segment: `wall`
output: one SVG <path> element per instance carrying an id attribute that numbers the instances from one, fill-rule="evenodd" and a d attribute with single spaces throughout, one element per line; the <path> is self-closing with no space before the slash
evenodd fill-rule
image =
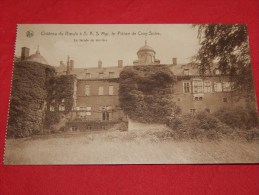
<path id="1" fill-rule="evenodd" d="M 179 107 L 180 107 L 183 114 L 190 113 L 190 109 L 196 109 L 196 113 L 198 111 L 204 111 L 209 109 L 210 112 L 215 112 L 221 108 L 223 107 L 240 106 L 244 106 L 245 102 L 242 100 L 237 101 L 236 97 L 233 94 L 233 92 L 215 92 L 214 86 L 214 82 L 220 82 L 229 81 L 227 77 L 219 76 L 214 76 L 212 77 L 205 77 L 204 76 L 203 81 L 211 81 L 211 84 L 212 92 L 208 93 L 202 93 L 201 96 L 203 97 L 201 101 L 194 100 L 194 95 L 192 92 L 188 93 L 184 93 L 183 88 L 183 83 L 185 82 L 189 82 L 191 83 L 194 78 L 188 77 L 190 78 L 187 77 L 183 79 L 179 79 L 177 83 L 174 86 L 174 94 L 173 99 Z M 228 102 L 223 102 L 223 98 L 227 98 Z M 199 78 L 201 77 L 196 77 Z M 191 87 L 192 89 L 192 84 Z"/>
<path id="2" fill-rule="evenodd" d="M 123 117 L 123 113 L 119 106 L 119 98 L 118 94 L 119 86 L 117 79 L 94 79 L 92 80 L 78 80 L 77 85 L 77 107 L 91 107 L 91 115 L 86 116 L 85 120 L 102 120 L 102 111 L 100 110 L 100 106 L 111 106 L 111 110 L 109 110 L 109 113 L 112 113 L 110 119 L 111 120 L 117 120 Z M 85 96 L 85 85 L 89 85 L 90 92 L 89 96 Z M 98 95 L 98 89 L 101 85 L 104 89 L 104 91 L 103 95 Z M 114 95 L 109 95 L 109 86 L 113 86 L 114 88 Z M 82 112 L 78 110 L 74 112 Z"/>

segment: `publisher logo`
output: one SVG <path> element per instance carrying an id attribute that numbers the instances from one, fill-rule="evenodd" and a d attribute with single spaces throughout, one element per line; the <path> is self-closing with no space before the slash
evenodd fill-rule
<path id="1" fill-rule="evenodd" d="M 33 37 L 34 33 L 32 30 L 28 30 L 26 33 L 26 36 L 29 38 Z"/>

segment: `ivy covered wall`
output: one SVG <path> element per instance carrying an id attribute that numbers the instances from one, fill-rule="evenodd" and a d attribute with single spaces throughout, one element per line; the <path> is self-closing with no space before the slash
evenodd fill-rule
<path id="1" fill-rule="evenodd" d="M 127 115 L 132 119 L 141 122 L 163 123 L 167 122 L 168 118 L 180 112 L 180 109 L 176 105 L 173 100 L 172 93 L 173 95 L 173 86 L 176 80 L 173 74 L 169 68 L 165 65 L 158 65 L 154 66 L 150 65 L 146 66 L 129 66 L 124 68 L 121 73 L 119 81 L 120 85 L 119 92 L 119 96 L 120 106 L 126 115 Z"/>
<path id="2" fill-rule="evenodd" d="M 48 94 L 46 88 L 46 84 L 50 81 L 48 80 L 56 74 L 54 68 L 48 65 L 45 65 L 34 62 L 27 62 L 24 61 L 20 62 L 15 62 L 14 65 L 10 103 L 8 124 L 7 137 L 26 137 L 35 134 L 40 134 L 43 130 L 43 123 L 45 116 L 46 101 Z"/>
<path id="3" fill-rule="evenodd" d="M 44 125 L 45 128 L 49 128 L 54 124 L 59 122 L 62 115 L 66 115 L 67 114 L 72 110 L 74 102 L 74 96 L 73 98 L 74 91 L 74 87 L 75 77 L 72 75 L 60 75 L 62 76 L 58 76 L 50 78 L 47 84 L 47 90 L 48 94 L 47 99 L 47 107 L 46 116 L 45 120 Z"/>

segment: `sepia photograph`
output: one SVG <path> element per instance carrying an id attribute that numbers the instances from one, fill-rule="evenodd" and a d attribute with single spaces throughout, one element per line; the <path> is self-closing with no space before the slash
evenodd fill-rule
<path id="1" fill-rule="evenodd" d="M 259 163 L 259 120 L 250 53 L 248 30 L 247 24 L 18 24 L 15 45 L 13 70 L 4 158 L 4 165 L 69 165 L 80 164 L 84 165 L 95 164 L 196 164 Z"/>

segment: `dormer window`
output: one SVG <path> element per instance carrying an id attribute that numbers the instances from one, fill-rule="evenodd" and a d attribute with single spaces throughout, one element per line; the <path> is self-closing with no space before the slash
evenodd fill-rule
<path id="1" fill-rule="evenodd" d="M 186 75 L 184 76 L 189 75 L 189 69 L 185 68 L 184 71 L 184 75 Z"/>
<path id="2" fill-rule="evenodd" d="M 60 106 L 59 104 L 59 111 L 65 111 L 65 107 L 62 103 Z"/>
<path id="3" fill-rule="evenodd" d="M 99 73 L 99 78 L 104 78 L 104 73 Z"/>
<path id="4" fill-rule="evenodd" d="M 220 75 L 221 73 L 221 71 L 217 68 L 216 70 L 215 68 L 215 73 L 216 75 Z"/>
<path id="5" fill-rule="evenodd" d="M 86 73 L 86 79 L 90 79 L 91 78 L 91 74 L 90 73 Z"/>
<path id="6" fill-rule="evenodd" d="M 109 72 L 109 78 L 114 78 L 114 72 Z"/>

